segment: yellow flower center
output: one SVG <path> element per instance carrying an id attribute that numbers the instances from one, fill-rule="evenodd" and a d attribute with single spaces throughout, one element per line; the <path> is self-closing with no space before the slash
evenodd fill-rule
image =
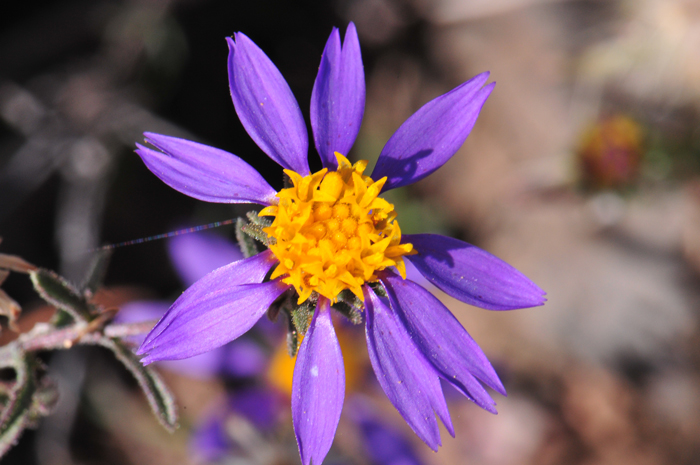
<path id="1" fill-rule="evenodd" d="M 401 231 L 397 222 L 394 206 L 378 196 L 387 178 L 375 181 L 363 174 L 368 161 L 359 161 L 353 165 L 342 155 L 335 152 L 339 167 L 337 171 L 329 172 L 325 169 L 305 177 L 291 170 L 284 170 L 293 182 L 293 187 L 278 191 L 279 205 L 267 207 L 260 212 L 260 216 L 275 216 L 275 221 L 263 231 L 276 241 L 268 247 L 280 261 L 271 278 L 287 275 L 282 282 L 294 286 L 299 295 L 298 303 L 304 302 L 314 291 L 334 302 L 341 291 L 348 289 L 364 301 L 361 285 L 378 279 L 375 272 L 394 265 L 405 279 L 405 265 L 401 256 L 414 253 L 412 244 L 401 244 Z"/>

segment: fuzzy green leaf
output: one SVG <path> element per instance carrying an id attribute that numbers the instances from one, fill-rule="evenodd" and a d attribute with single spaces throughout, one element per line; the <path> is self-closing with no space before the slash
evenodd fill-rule
<path id="1" fill-rule="evenodd" d="M 354 324 L 362 324 L 362 313 L 364 310 L 364 303 L 353 293 L 347 289 L 338 294 L 338 301 L 331 306 Z"/>
<path id="2" fill-rule="evenodd" d="M 254 238 L 249 235 L 250 234 L 245 233 L 243 229 L 247 224 L 242 218 L 238 218 L 236 222 L 235 232 L 236 234 L 236 238 L 242 253 L 245 258 L 252 257 L 258 253 L 257 247 Z"/>
<path id="3" fill-rule="evenodd" d="M 159 374 L 150 366 L 144 366 L 128 346 L 119 340 L 105 337 L 98 340 L 98 344 L 111 350 L 117 358 L 132 374 L 145 394 L 151 408 L 159 421 L 169 432 L 173 432 L 177 427 L 178 415 L 174 397 L 163 381 Z"/>
<path id="4" fill-rule="evenodd" d="M 293 320 L 288 314 L 288 319 L 287 344 L 287 350 L 290 357 L 294 357 L 298 350 L 299 342 L 298 337 L 298 333 L 294 325 Z"/>
<path id="5" fill-rule="evenodd" d="M 93 313 L 93 309 L 84 296 L 80 293 L 68 282 L 63 278 L 52 271 L 44 269 L 38 269 L 29 272 L 30 277 L 36 291 L 45 301 L 59 309 L 64 311 L 71 315 L 77 321 L 89 321 L 94 317 Z"/>
<path id="6" fill-rule="evenodd" d="M 292 311 L 292 321 L 294 326 L 299 334 L 303 336 L 305 335 L 308 329 L 313 313 L 315 304 L 309 299 L 302 303 L 299 307 Z"/>
<path id="7" fill-rule="evenodd" d="M 246 224 L 241 226 L 241 230 L 245 233 L 251 237 L 267 246 L 277 243 L 275 237 L 269 237 L 263 230 L 263 226 L 255 224 Z"/>
<path id="8" fill-rule="evenodd" d="M 264 227 L 268 227 L 272 225 L 272 221 L 271 221 L 265 217 L 260 217 L 256 211 L 248 211 L 246 215 L 250 223 Z"/>
<path id="9" fill-rule="evenodd" d="M 7 400 L 0 415 L 0 458 L 18 441 L 21 434 L 31 421 L 31 410 L 33 402 L 33 398 L 37 388 L 35 373 L 36 359 L 31 355 L 17 349 L 14 354 L 14 362 L 13 367 L 16 373 L 15 382 L 8 395 Z"/>
<path id="10" fill-rule="evenodd" d="M 378 297 L 387 297 L 387 293 L 386 290 L 381 282 L 377 281 L 373 282 L 368 283 L 370 287 Z"/>

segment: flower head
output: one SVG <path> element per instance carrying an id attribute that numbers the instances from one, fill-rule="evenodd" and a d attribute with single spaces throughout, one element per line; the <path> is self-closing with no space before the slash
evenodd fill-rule
<path id="1" fill-rule="evenodd" d="M 380 197 L 382 192 L 418 181 L 443 165 L 463 144 L 495 84 L 486 84 L 488 73 L 481 74 L 426 104 L 405 122 L 387 142 L 371 175 L 365 175 L 366 162 L 351 163 L 345 158 L 355 141 L 364 112 L 365 84 L 358 38 L 353 23 L 349 25 L 342 46 L 338 29 L 334 29 L 326 45 L 312 93 L 310 116 L 315 145 L 324 169 L 312 175 L 307 161 L 308 135 L 298 104 L 279 71 L 259 48 L 241 32 L 229 39 L 229 80 L 234 107 L 243 126 L 262 151 L 284 168 L 293 185 L 277 193 L 249 164 L 230 153 L 190 141 L 149 133 L 144 136 L 156 150 L 139 145 L 137 151 L 149 169 L 172 187 L 192 197 L 211 202 L 256 203 L 265 206 L 260 214 L 275 217 L 271 222 L 260 221 L 267 251 L 216 269 L 186 290 L 148 335 L 139 350 L 143 363 L 190 357 L 216 348 L 246 333 L 273 305 L 292 301 L 291 319 L 296 330 L 305 334 L 297 354 L 292 387 L 292 411 L 295 432 L 303 465 L 321 464 L 332 443 L 344 400 L 345 378 L 341 351 L 331 318 L 331 309 L 343 311 L 349 301 L 363 312 L 369 359 L 385 393 L 417 435 L 435 451 L 441 443 L 435 413 L 453 436 L 454 432 L 439 380 L 444 379 L 479 406 L 495 413 L 494 402 L 481 383 L 505 395 L 504 387 L 480 348 L 444 305 L 421 286 L 405 278 L 405 260 L 409 260 L 427 280 L 454 298 L 488 309 L 502 310 L 543 305 L 545 293 L 517 270 L 489 253 L 458 240 L 431 234 L 402 235 L 393 206 Z"/>
<path id="2" fill-rule="evenodd" d="M 378 196 L 387 177 L 374 181 L 363 173 L 368 162 L 362 161 L 352 164 L 342 155 L 336 152 L 338 169 L 330 172 L 325 168 L 314 174 L 304 177 L 290 170 L 285 170 L 294 184 L 293 188 L 284 189 L 277 194 L 279 205 L 266 207 L 259 215 L 275 216 L 275 221 L 264 231 L 275 241 L 269 248 L 280 261 L 270 279 L 285 275 L 283 282 L 293 285 L 299 295 L 298 303 L 302 303 L 314 292 L 333 301 L 347 288 L 364 301 L 362 286 L 366 281 L 378 281 L 376 272 L 389 267 L 397 267 L 405 279 L 405 267 L 402 256 L 413 252 L 411 244 L 401 242 L 401 233 L 393 206 Z"/>

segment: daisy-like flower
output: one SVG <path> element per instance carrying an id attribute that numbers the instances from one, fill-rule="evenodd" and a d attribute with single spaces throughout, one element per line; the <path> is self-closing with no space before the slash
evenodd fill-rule
<path id="1" fill-rule="evenodd" d="M 379 196 L 383 192 L 418 181 L 442 166 L 463 144 L 495 84 L 486 84 L 488 72 L 477 76 L 423 106 L 400 127 L 383 148 L 371 176 L 364 173 L 368 162 L 351 163 L 345 158 L 358 134 L 364 110 L 365 90 L 363 67 L 356 30 L 351 22 L 341 45 L 340 32 L 334 28 L 326 45 L 312 93 L 310 113 L 315 145 L 325 168 L 312 174 L 307 161 L 308 137 L 301 111 L 287 83 L 266 55 L 242 32 L 229 39 L 228 71 L 233 105 L 244 127 L 263 152 L 282 166 L 293 185 L 277 193 L 251 166 L 233 154 L 194 142 L 146 132 L 145 138 L 156 150 L 139 145 L 137 151 L 149 169 L 174 189 L 205 202 L 252 203 L 266 206 L 259 214 L 274 219 L 264 230 L 269 250 L 213 271 L 186 290 L 147 336 L 139 350 L 143 363 L 191 357 L 218 347 L 246 333 L 283 294 L 293 293 L 298 309 L 316 304 L 298 353 L 293 376 L 292 409 L 294 428 L 303 465 L 320 465 L 331 446 L 343 404 L 345 379 L 343 361 L 330 310 L 342 296 L 352 292 L 363 307 L 368 350 L 374 371 L 386 395 L 418 436 L 435 451 L 441 444 L 436 414 L 454 437 L 454 432 L 439 380 L 443 379 L 481 407 L 495 414 L 494 402 L 481 383 L 505 395 L 504 387 L 483 352 L 448 309 L 435 296 L 404 276 L 406 258 L 435 286 L 458 300 L 488 309 L 503 310 L 543 305 L 545 293 L 517 270 L 494 256 L 460 240 L 431 234 L 402 235 L 393 206 Z"/>

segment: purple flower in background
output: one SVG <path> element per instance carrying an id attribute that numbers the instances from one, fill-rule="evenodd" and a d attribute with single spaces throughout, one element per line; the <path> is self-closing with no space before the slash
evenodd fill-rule
<path id="1" fill-rule="evenodd" d="M 422 465 L 422 462 L 416 454 L 410 441 L 399 431 L 386 422 L 377 411 L 371 400 L 358 395 L 350 400 L 351 407 L 350 416 L 358 427 L 363 446 L 370 463 L 377 465 Z"/>
<path id="2" fill-rule="evenodd" d="M 190 440 L 192 455 L 206 462 L 217 462 L 242 446 L 234 440 L 245 441 L 251 441 L 245 433 L 242 437 L 233 438 L 225 426 L 233 414 L 246 420 L 258 433 L 267 434 L 272 434 L 278 422 L 278 417 L 284 402 L 279 393 L 267 389 L 260 386 L 253 386 L 228 395 L 226 406 L 217 406 L 216 410 L 206 417 L 195 427 Z M 250 448 L 250 443 L 242 445 Z"/>
<path id="3" fill-rule="evenodd" d="M 310 174 L 307 157 L 308 137 L 300 109 L 287 83 L 266 55 L 242 32 L 229 39 L 229 83 L 235 109 L 247 133 L 270 158 L 281 164 L 294 186 L 276 192 L 251 166 L 233 154 L 197 143 L 147 132 L 144 137 L 156 150 L 138 144 L 137 152 L 149 169 L 172 188 L 201 200 L 226 203 L 254 203 L 266 206 L 259 214 L 275 218 L 264 230 L 269 239 L 269 251 L 220 267 L 186 290 L 148 335 L 139 350 L 143 363 L 192 357 L 218 347 L 244 334 L 264 315 L 269 306 L 288 290 L 297 296 L 297 304 L 317 303 L 311 321 L 298 353 L 293 377 L 292 410 L 294 428 L 303 465 L 321 464 L 331 446 L 343 404 L 345 379 L 341 352 L 329 312 L 341 292 L 348 290 L 364 302 L 367 344 L 372 365 L 383 390 L 416 434 L 435 451 L 441 444 L 436 413 L 453 436 L 454 432 L 439 380 L 444 379 L 480 407 L 495 413 L 494 402 L 481 383 L 505 395 L 505 390 L 485 355 L 448 309 L 436 297 L 406 277 L 404 259 L 408 259 L 428 281 L 455 298 L 486 309 L 503 310 L 543 305 L 544 292 L 516 269 L 481 249 L 457 240 L 433 234 L 402 235 L 393 206 L 379 196 L 382 192 L 418 181 L 443 165 L 462 146 L 495 84 L 486 84 L 488 72 L 477 76 L 423 106 L 401 126 L 386 144 L 370 177 L 364 174 L 368 162 L 349 163 L 346 157 L 358 133 L 364 110 L 365 89 L 363 68 L 355 26 L 350 23 L 342 46 L 338 29 L 334 29 L 326 45 L 312 93 L 310 114 L 315 146 L 325 168 Z"/>

